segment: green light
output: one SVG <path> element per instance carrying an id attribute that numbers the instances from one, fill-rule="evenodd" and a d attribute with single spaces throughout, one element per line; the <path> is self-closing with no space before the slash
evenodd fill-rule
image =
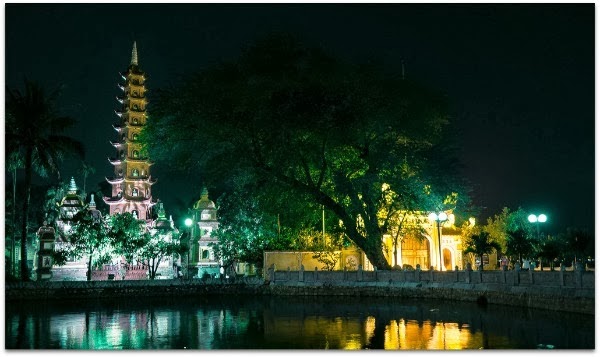
<path id="1" fill-rule="evenodd" d="M 187 218 L 185 221 L 185 225 L 188 227 L 192 226 L 193 221 L 192 220 L 191 218 Z"/>
<path id="2" fill-rule="evenodd" d="M 536 215 L 532 214 L 531 213 L 528 217 L 528 221 L 532 223 L 538 222 L 536 221 L 538 220 Z"/>
<path id="3" fill-rule="evenodd" d="M 543 223 L 547 221 L 547 216 L 544 214 L 540 214 L 538 217 L 538 222 L 539 222 Z"/>

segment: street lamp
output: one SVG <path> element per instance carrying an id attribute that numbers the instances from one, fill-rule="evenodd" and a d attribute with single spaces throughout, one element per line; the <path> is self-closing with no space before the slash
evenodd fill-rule
<path id="1" fill-rule="evenodd" d="M 530 214 L 528 217 L 528 221 L 531 223 L 536 225 L 537 235 L 537 239 L 541 239 L 539 224 L 540 223 L 545 223 L 547 220 L 547 216 L 544 214 L 540 214 L 536 216 L 535 214 Z M 541 265 L 541 260 L 540 263 L 540 270 L 542 270 Z"/>
<path id="2" fill-rule="evenodd" d="M 447 214 L 445 212 L 441 212 L 437 213 L 433 212 L 429 214 L 429 219 L 436 222 L 437 226 L 438 236 L 439 260 L 439 267 L 440 271 L 442 271 L 443 263 L 442 259 L 441 238 L 441 222 L 445 222 L 448 218 Z"/>
<path id="3" fill-rule="evenodd" d="M 186 262 L 187 260 L 186 267 L 186 279 L 189 279 L 189 260 L 192 235 L 193 229 L 193 221 L 190 217 L 185 219 L 185 224 L 188 228 L 187 252 L 186 257 Z"/>
<path id="4" fill-rule="evenodd" d="M 547 221 L 547 217 L 545 214 L 541 214 L 536 216 L 535 214 L 531 214 L 528 216 L 528 220 L 530 223 L 544 223 Z M 539 224 L 536 224 L 538 238 L 540 238 L 540 235 Z"/>

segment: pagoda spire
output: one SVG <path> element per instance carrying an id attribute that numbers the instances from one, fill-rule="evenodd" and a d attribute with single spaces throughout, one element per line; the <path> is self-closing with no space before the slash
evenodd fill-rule
<path id="1" fill-rule="evenodd" d="M 131 65 L 133 65 L 137 66 L 138 64 L 138 59 L 137 50 L 136 41 L 134 41 L 133 46 L 132 52 Z"/>

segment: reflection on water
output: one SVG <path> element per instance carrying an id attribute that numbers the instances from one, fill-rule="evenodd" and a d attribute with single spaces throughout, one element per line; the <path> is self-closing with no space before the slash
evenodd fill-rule
<path id="1" fill-rule="evenodd" d="M 533 349 L 540 346 L 567 349 L 594 349 L 594 316 L 491 306 L 483 308 L 473 304 L 462 303 L 371 298 L 356 298 L 316 297 L 306 298 L 278 297 L 270 298 L 248 297 L 242 298 L 204 298 L 110 300 L 75 304 L 71 302 L 7 304 L 5 322 L 5 348 L 12 349 L 298 349 L 386 349 L 409 350 L 512 349 Z"/>

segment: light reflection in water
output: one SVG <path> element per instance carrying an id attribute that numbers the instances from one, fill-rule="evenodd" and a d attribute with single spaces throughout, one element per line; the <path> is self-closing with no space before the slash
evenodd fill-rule
<path id="1" fill-rule="evenodd" d="M 343 349 L 450 350 L 489 348 L 535 348 L 539 343 L 552 344 L 560 348 L 594 348 L 594 318 L 589 316 L 488 308 L 483 310 L 474 305 L 444 303 L 443 307 L 432 309 L 423 302 L 405 305 L 379 301 L 367 305 L 357 302 L 320 299 L 315 302 L 311 300 L 288 301 L 284 304 L 275 299 L 255 299 L 251 301 L 221 300 L 217 303 L 211 300 L 148 301 L 142 304 L 105 303 L 101 306 L 91 304 L 79 307 L 44 304 L 40 307 L 28 305 L 6 307 L 6 348 L 63 349 L 211 349 Z M 580 328 L 573 329 L 573 324 Z"/>

